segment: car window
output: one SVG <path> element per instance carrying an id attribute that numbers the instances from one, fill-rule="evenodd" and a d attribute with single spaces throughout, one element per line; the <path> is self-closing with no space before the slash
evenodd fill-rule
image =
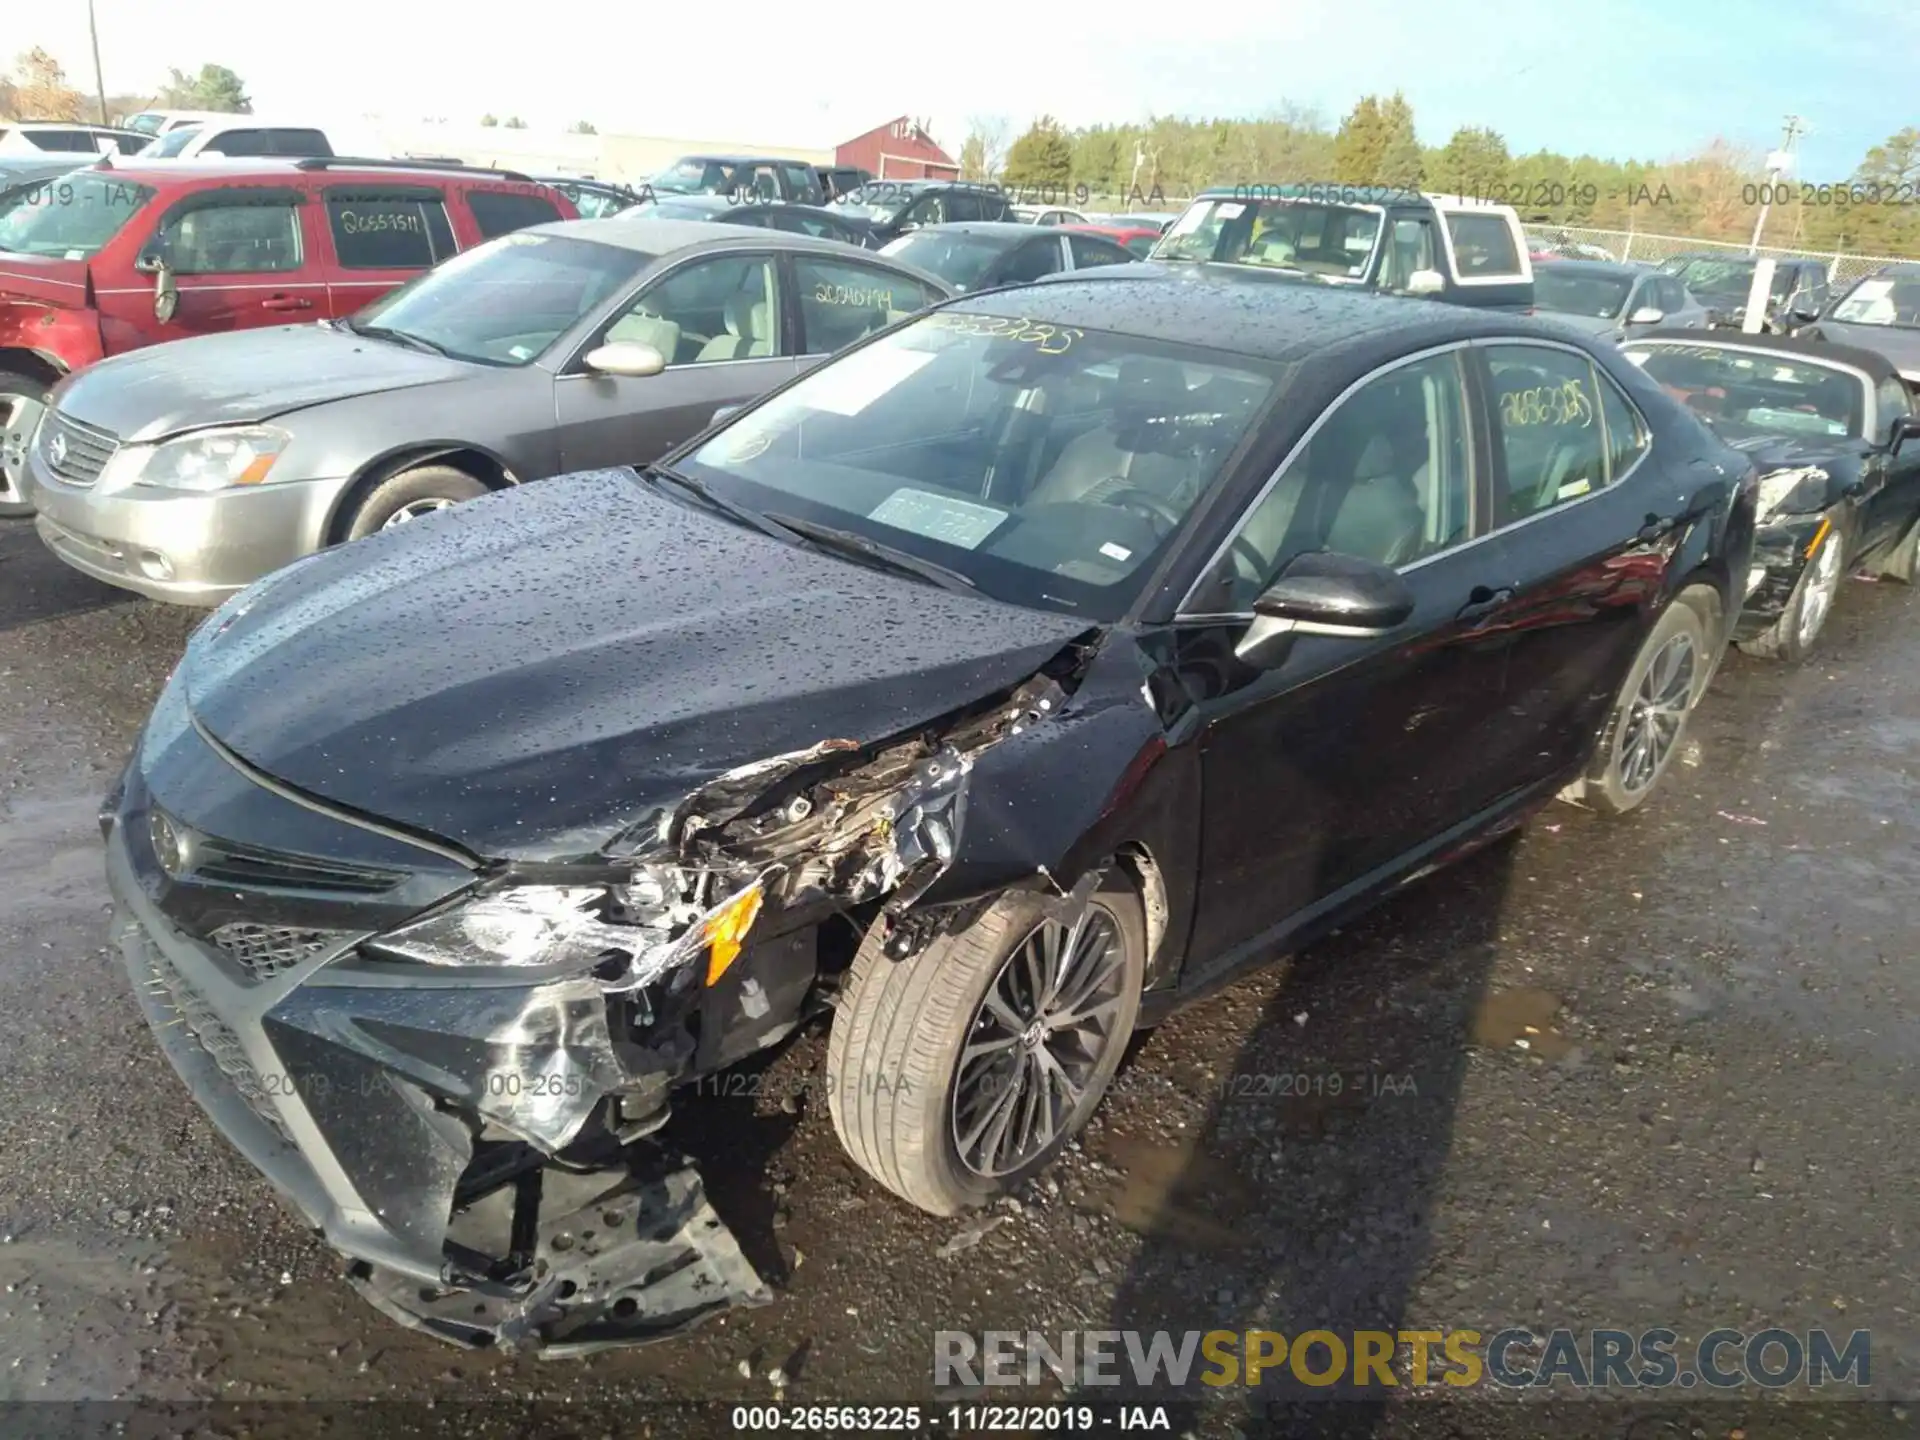
<path id="1" fill-rule="evenodd" d="M 1606 483 L 1610 484 L 1624 476 L 1650 447 L 1651 434 L 1642 416 L 1609 377 L 1600 372 L 1596 378 L 1602 416 L 1606 432 L 1607 464 Z"/>
<path id="2" fill-rule="evenodd" d="M 604 332 L 604 342 L 631 341 L 650 345 L 667 358 L 669 366 L 765 358 L 780 354 L 780 306 L 774 262 L 766 256 L 727 256 L 693 262 L 650 284 Z"/>
<path id="3" fill-rule="evenodd" d="M 369 188 L 350 191 L 329 190 L 326 195 L 326 211 L 337 260 L 342 269 L 426 269 L 457 252 L 443 199 L 414 190 Z"/>
<path id="4" fill-rule="evenodd" d="M 21 132 L 31 144 L 42 151 L 62 153 L 97 153 L 97 145 L 93 133 L 82 129 L 44 129 L 40 130 L 28 130 Z"/>
<path id="5" fill-rule="evenodd" d="M 1866 385 L 1848 371 L 1814 360 L 1719 345 L 1654 344 L 1627 347 L 1623 354 L 1674 397 L 1732 439 L 1761 435 L 1864 436 Z"/>
<path id="6" fill-rule="evenodd" d="M 302 253 L 297 206 L 292 201 L 255 202 L 199 205 L 169 217 L 162 225 L 159 240 L 169 266 L 180 275 L 293 272 L 301 267 Z"/>
<path id="7" fill-rule="evenodd" d="M 1653 279 L 1653 298 L 1650 303 L 1656 304 L 1668 318 L 1687 309 L 1687 298 L 1683 287 L 1676 280 L 1666 276 L 1658 276 Z"/>
<path id="8" fill-rule="evenodd" d="M 897 274 L 866 265 L 796 255 L 794 265 L 806 354 L 830 354 L 942 298 L 926 287 Z"/>
<path id="9" fill-rule="evenodd" d="M 1395 218 L 1389 232 L 1387 247 L 1380 274 L 1380 287 L 1391 290 L 1405 290 L 1413 273 L 1423 270 L 1439 270 L 1438 247 L 1433 222 L 1423 215 Z M 1550 305 L 1543 299 L 1540 303 L 1548 308 L 1560 308 Z"/>
<path id="10" fill-rule="evenodd" d="M 1018 246 L 999 268 L 996 283 L 1011 284 L 1032 281 L 1061 270 L 1064 265 L 1058 235 L 1048 235 L 1038 239 L 1027 241 Z"/>
<path id="11" fill-rule="evenodd" d="M 199 136 L 202 127 L 197 121 L 180 125 L 162 136 L 139 153 L 145 158 L 177 158 Z"/>
<path id="12" fill-rule="evenodd" d="M 945 213 L 949 221 L 976 221 L 984 218 L 979 197 L 973 193 L 961 191 L 947 193 L 945 200 Z"/>
<path id="13" fill-rule="evenodd" d="M 137 154 L 151 142 L 150 137 L 138 133 L 108 137 L 111 145 L 118 153 L 128 155 Z"/>
<path id="14" fill-rule="evenodd" d="M 491 239 L 533 225 L 557 221 L 562 217 L 553 202 L 540 195 L 474 189 L 467 192 L 467 202 L 482 238 Z"/>
<path id="15" fill-rule="evenodd" d="M 1079 269 L 1116 264 L 1131 263 L 1133 256 L 1116 244 L 1099 237 L 1070 233 L 1068 240 L 1075 268 Z"/>
<path id="16" fill-rule="evenodd" d="M 1383 218 L 1380 210 L 1283 200 L 1249 201 L 1204 198 L 1197 200 L 1165 233 L 1160 252 L 1161 259 L 1226 262 L 1275 266 L 1331 276 L 1350 277 L 1362 274 L 1379 238 Z"/>
<path id="17" fill-rule="evenodd" d="M 1468 279 L 1481 276 L 1518 275 L 1522 264 L 1512 228 L 1503 216 L 1448 212 L 1446 220 L 1460 277 Z"/>
<path id="18" fill-rule="evenodd" d="M 1607 484 L 1607 451 L 1594 366 L 1586 356 L 1542 346 L 1491 346 L 1485 352 L 1491 376 L 1495 432 L 1505 460 L 1506 479 L 1495 496 L 1495 525 L 1506 525 L 1594 492 Z"/>
<path id="19" fill-rule="evenodd" d="M 1471 536 L 1472 467 L 1461 352 L 1451 351 L 1390 369 L 1343 400 L 1248 511 L 1227 548 L 1186 608 L 1197 613 L 1241 613 L 1300 554 L 1324 549 L 1401 567 L 1446 550 Z"/>
<path id="20" fill-rule="evenodd" d="M 820 365 L 772 398 L 750 409 L 679 463 L 718 492 L 762 511 L 845 528 L 959 571 L 992 598 L 1104 620 L 1123 615 L 1196 502 L 1215 486 L 1274 389 L 1272 371 L 1239 355 L 1173 347 L 1142 337 L 1042 323 L 1028 316 L 936 310 Z"/>
<path id="21" fill-rule="evenodd" d="M 813 193 L 818 183 L 816 178 L 810 168 L 796 164 L 782 166 L 781 170 L 791 196 L 797 199 L 806 198 Z"/>
<path id="22" fill-rule="evenodd" d="M 1905 384 L 1897 378 L 1889 378 L 1880 380 L 1876 386 L 1877 408 L 1877 419 L 1880 433 L 1876 438 L 1882 441 L 1886 440 L 1886 427 L 1891 418 L 1913 413 L 1912 397 Z"/>
<path id="23" fill-rule="evenodd" d="M 101 250 L 156 193 L 152 188 L 133 184 L 110 173 L 82 170 L 52 179 L 22 184 L 0 191 L 0 251 L 68 259 L 86 259 Z"/>
<path id="24" fill-rule="evenodd" d="M 1129 238 L 1125 243 L 1125 248 L 1136 258 L 1143 260 L 1150 256 L 1159 239 L 1158 233 L 1145 233 Z"/>
<path id="25" fill-rule="evenodd" d="M 324 133 L 318 129 L 298 128 L 276 128 L 266 132 L 272 155 L 303 157 L 331 157 L 334 152 Z"/>
<path id="26" fill-rule="evenodd" d="M 202 153 L 235 157 L 260 157 L 275 153 L 268 132 L 257 128 L 228 130 L 215 136 L 203 147 Z"/>
<path id="27" fill-rule="evenodd" d="M 948 195 L 938 192 L 921 196 L 910 204 L 904 212 L 902 218 L 904 222 L 926 225 L 946 223 L 949 218 Z"/>

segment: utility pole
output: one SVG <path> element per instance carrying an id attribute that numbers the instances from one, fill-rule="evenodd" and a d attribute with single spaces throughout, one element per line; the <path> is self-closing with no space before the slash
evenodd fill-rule
<path id="1" fill-rule="evenodd" d="M 99 114 L 99 123 L 103 126 L 110 124 L 100 56 L 94 0 L 88 0 L 88 17 Z"/>
<path id="2" fill-rule="evenodd" d="M 1768 157 L 1767 179 L 1759 214 L 1749 247 L 1749 255 L 1757 253 L 1771 206 L 1772 194 L 1780 177 L 1791 171 L 1793 163 L 1793 148 L 1798 138 L 1805 133 L 1805 124 L 1800 116 L 1787 115 L 1781 148 Z"/>

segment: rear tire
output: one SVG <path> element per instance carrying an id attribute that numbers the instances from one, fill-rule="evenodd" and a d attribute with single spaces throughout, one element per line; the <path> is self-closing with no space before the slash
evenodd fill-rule
<path id="1" fill-rule="evenodd" d="M 28 447 L 43 410 L 49 386 L 37 377 L 17 371 L 0 369 L 0 516 L 31 516 L 35 508 L 26 496 L 25 481 Z"/>
<path id="2" fill-rule="evenodd" d="M 1751 657 L 1772 659 L 1793 665 L 1802 662 L 1811 651 L 1824 628 L 1848 572 L 1844 562 L 1848 541 L 1844 517 L 1833 524 L 1814 557 L 1806 563 L 1783 612 L 1767 630 L 1749 640 L 1739 642 L 1739 650 Z"/>
<path id="3" fill-rule="evenodd" d="M 421 515 L 490 493 L 486 485 L 463 470 L 443 465 L 425 465 L 402 471 L 378 483 L 358 501 L 345 526 L 347 540 L 364 538 L 390 525 L 404 524 Z"/>
<path id="4" fill-rule="evenodd" d="M 901 1198 L 933 1215 L 955 1215 L 1016 1188 L 1051 1162 L 1090 1118 L 1120 1062 L 1137 1020 L 1146 956 L 1144 915 L 1137 896 L 1119 877 L 1110 875 L 1070 935 L 1055 904 L 1028 892 L 1005 893 L 966 930 L 938 937 L 905 961 L 887 958 L 877 924 L 860 946 L 831 1030 L 827 1062 L 828 1102 L 838 1136 L 853 1161 Z M 1062 942 L 1058 968 L 1049 972 L 1060 995 L 1049 1007 L 1047 984 L 1026 985 L 1049 926 Z M 1044 1027 L 1049 1012 L 1057 1019 L 1079 1013 L 1090 1016 L 1086 1025 Z M 1044 1097 L 1045 1126 L 1024 1097 Z"/>
<path id="5" fill-rule="evenodd" d="M 1649 799 L 1684 742 L 1687 720 L 1715 670 L 1714 658 L 1708 654 L 1707 625 L 1689 598 L 1709 593 L 1690 589 L 1671 601 L 1635 656 L 1612 707 L 1591 764 L 1579 788 L 1579 802 L 1607 816 L 1624 815 Z"/>

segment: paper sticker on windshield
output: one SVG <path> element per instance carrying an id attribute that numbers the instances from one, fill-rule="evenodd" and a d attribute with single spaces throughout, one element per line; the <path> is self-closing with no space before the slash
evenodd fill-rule
<path id="1" fill-rule="evenodd" d="M 909 488 L 898 489 L 870 513 L 869 518 L 905 531 L 968 550 L 974 549 L 999 527 L 1006 517 L 1003 511 L 946 495 Z"/>
<path id="2" fill-rule="evenodd" d="M 1099 551 L 1102 555 L 1121 563 L 1124 563 L 1131 559 L 1133 553 L 1130 549 L 1111 542 L 1100 544 Z"/>
<path id="3" fill-rule="evenodd" d="M 1246 207 L 1244 203 L 1224 203 L 1218 205 L 1215 212 L 1218 218 L 1225 220 L 1235 219 L 1245 213 Z"/>
<path id="4" fill-rule="evenodd" d="M 1560 501 L 1568 500 L 1589 493 L 1591 485 L 1588 479 L 1582 478 L 1563 485 L 1559 487 L 1556 493 L 1556 499 Z"/>
<path id="5" fill-rule="evenodd" d="M 889 345 L 872 346 L 816 370 L 792 398 L 809 409 L 848 416 L 857 415 L 936 358 L 935 352 L 908 350 Z"/>

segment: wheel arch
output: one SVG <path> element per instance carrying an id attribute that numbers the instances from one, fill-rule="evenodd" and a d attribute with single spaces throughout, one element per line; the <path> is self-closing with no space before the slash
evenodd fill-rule
<path id="1" fill-rule="evenodd" d="M 363 464 L 336 499 L 325 526 L 324 544 L 342 544 L 352 513 L 367 494 L 392 476 L 427 464 L 443 464 L 463 471 L 495 492 L 523 483 L 502 457 L 489 448 L 470 441 L 424 441 L 396 446 Z"/>
<path id="2" fill-rule="evenodd" d="M 0 346 L 0 369 L 29 375 L 51 387 L 71 372 L 58 358 L 47 352 L 20 346 Z"/>

